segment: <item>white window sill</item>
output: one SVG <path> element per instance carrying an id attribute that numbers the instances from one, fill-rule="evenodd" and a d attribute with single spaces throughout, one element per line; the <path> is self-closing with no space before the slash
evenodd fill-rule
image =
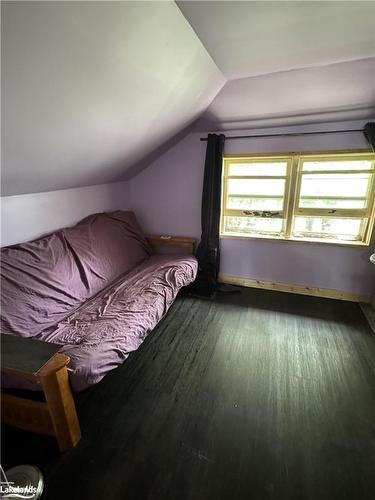
<path id="1" fill-rule="evenodd" d="M 306 243 L 330 245 L 350 247 L 360 247 L 365 248 L 370 246 L 370 241 L 369 243 L 361 241 L 330 240 L 321 238 L 308 238 L 304 237 L 298 238 L 295 237 L 287 238 L 281 236 L 258 234 L 247 235 L 235 234 L 236 233 L 224 234 L 220 234 L 220 239 L 250 240 L 254 240 L 273 241 L 289 243 L 289 242 L 296 243 L 301 243 L 306 244 Z"/>

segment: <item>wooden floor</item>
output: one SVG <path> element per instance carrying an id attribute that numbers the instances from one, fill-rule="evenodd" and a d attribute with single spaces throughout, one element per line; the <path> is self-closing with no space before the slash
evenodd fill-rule
<path id="1" fill-rule="evenodd" d="M 44 500 L 151 500 L 235 500 L 239 499 L 316 500 L 362 500 L 375 498 L 375 336 L 370 330 L 357 304 L 261 290 L 242 289 L 240 294 L 220 294 L 212 301 L 184 297 L 178 299 L 164 320 L 122 367 L 111 372 L 101 383 L 78 396 L 77 401 L 83 436 L 82 440 L 76 448 L 60 456 L 52 440 L 6 428 L 3 434 L 3 466 L 8 467 L 17 463 L 33 463 L 39 465 L 45 474 L 46 486 Z"/>

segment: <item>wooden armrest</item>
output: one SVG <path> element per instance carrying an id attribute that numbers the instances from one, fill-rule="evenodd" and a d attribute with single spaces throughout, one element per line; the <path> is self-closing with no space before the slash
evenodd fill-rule
<path id="1" fill-rule="evenodd" d="M 154 246 L 177 246 L 185 248 L 190 254 L 194 254 L 196 239 L 188 237 L 183 237 L 167 235 L 147 235 L 146 237 L 149 243 Z"/>
<path id="2" fill-rule="evenodd" d="M 68 356 L 57 352 L 62 346 L 37 340 L 2 334 L 1 371 L 38 383 L 45 396 L 45 402 L 38 402 L 25 398 L 2 393 L 1 419 L 6 423 L 30 431 L 55 435 L 61 452 L 77 444 L 81 437 L 81 433 L 74 402 L 70 387 L 67 366 L 70 360 Z"/>
<path id="3" fill-rule="evenodd" d="M 45 373 L 46 369 L 56 371 L 69 363 L 69 357 L 58 353 L 62 345 L 50 343 L 38 340 L 11 335 L 1 335 L 1 371 L 10 373 L 19 377 L 33 380 L 39 376 L 41 372 Z"/>

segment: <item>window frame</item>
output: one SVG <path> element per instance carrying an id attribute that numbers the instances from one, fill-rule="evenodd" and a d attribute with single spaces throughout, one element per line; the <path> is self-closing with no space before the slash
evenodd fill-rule
<path id="1" fill-rule="evenodd" d="M 238 216 L 238 213 L 251 212 L 267 212 L 273 214 L 268 218 L 281 218 L 286 221 L 287 217 L 288 206 L 287 202 L 289 190 L 290 178 L 292 170 L 292 163 L 290 158 L 284 155 L 276 156 L 272 155 L 271 159 L 276 162 L 285 161 L 287 162 L 286 173 L 285 175 L 258 175 L 234 176 L 228 175 L 228 166 L 229 162 L 226 162 L 226 156 L 224 160 L 225 165 L 223 170 L 225 179 L 223 183 L 224 189 L 224 195 L 222 196 L 220 233 L 224 233 L 224 216 Z M 231 179 L 239 180 L 244 179 L 264 179 L 268 180 L 277 179 L 285 179 L 285 184 L 283 196 L 283 206 L 281 210 L 266 211 L 258 210 L 251 210 L 231 209 L 226 206 L 228 198 L 227 194 L 228 182 L 226 182 Z M 260 163 L 269 163 L 269 159 L 266 157 L 257 156 L 250 159 L 255 160 Z M 243 163 L 243 159 L 235 158 L 230 159 L 230 164 Z M 261 236 L 274 236 L 266 232 L 258 233 Z M 278 214 L 281 217 L 277 217 Z"/>
<path id="2" fill-rule="evenodd" d="M 230 155 L 225 155 L 223 161 L 223 169 L 220 226 L 220 237 L 224 239 L 262 239 L 293 242 L 300 242 L 321 243 L 348 246 L 369 246 L 373 240 L 373 235 L 375 212 L 375 154 L 369 150 L 353 151 L 300 152 L 285 153 Z M 303 162 L 315 161 L 361 160 L 372 160 L 372 169 L 367 171 L 372 173 L 366 197 L 367 203 L 366 208 L 355 209 L 341 208 L 334 209 L 320 208 L 309 208 L 300 206 L 300 195 L 303 176 L 307 174 L 320 174 L 324 172 L 332 174 L 344 172 L 332 170 L 303 171 Z M 240 211 L 243 216 L 246 211 L 239 209 L 227 209 L 228 192 L 228 180 L 232 178 L 238 179 L 245 178 L 259 179 L 285 178 L 285 186 L 282 211 L 268 211 L 281 213 L 283 220 L 282 234 L 277 235 L 264 232 L 244 234 L 224 232 L 225 216 L 236 216 Z M 316 233 L 312 235 L 297 236 L 293 235 L 293 226 L 297 216 L 314 216 L 312 215 L 326 217 L 330 215 L 334 218 L 362 218 L 364 226 L 360 240 L 341 240 L 337 238 L 328 238 Z M 243 163 L 247 161 L 255 162 L 287 161 L 287 170 L 285 176 L 228 176 L 229 164 Z M 345 170 L 345 173 L 362 173 L 364 170 Z M 246 210 L 250 212 L 269 212 L 258 210 Z"/>

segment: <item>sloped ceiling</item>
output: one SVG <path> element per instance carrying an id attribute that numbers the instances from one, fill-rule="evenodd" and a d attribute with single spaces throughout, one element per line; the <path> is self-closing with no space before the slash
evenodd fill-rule
<path id="1" fill-rule="evenodd" d="M 345 2 L 193 1 L 111 2 L 35 2 L 2 2 L 2 195 L 22 194 L 97 184 L 131 178 L 149 163 L 151 158 L 192 126 L 198 131 L 295 124 L 370 117 L 375 114 L 375 2 Z"/>
<path id="2" fill-rule="evenodd" d="M 53 190 L 104 183 L 127 177 L 126 170 L 197 118 L 208 105 L 224 83 L 225 79 L 174 2 L 84 2 L 2 2 L 2 122 L 2 195 L 9 195 Z"/>
<path id="3" fill-rule="evenodd" d="M 229 130 L 259 127 L 292 125 L 373 118 L 375 114 L 375 57 L 317 67 L 299 69 L 228 81 L 195 125 L 195 130 Z"/>
<path id="4" fill-rule="evenodd" d="M 179 7 L 227 79 L 236 79 L 306 67 L 319 66 L 374 56 L 375 32 L 375 3 L 370 1 L 182 1 L 178 1 Z"/>
<path id="5" fill-rule="evenodd" d="M 370 118 L 375 115 L 375 2 L 318 1 L 240 2 L 233 1 L 193 2 L 180 1 L 178 5 L 208 50 L 228 81 L 202 116 L 195 125 L 196 130 L 221 130 L 315 123 L 344 120 Z"/>

